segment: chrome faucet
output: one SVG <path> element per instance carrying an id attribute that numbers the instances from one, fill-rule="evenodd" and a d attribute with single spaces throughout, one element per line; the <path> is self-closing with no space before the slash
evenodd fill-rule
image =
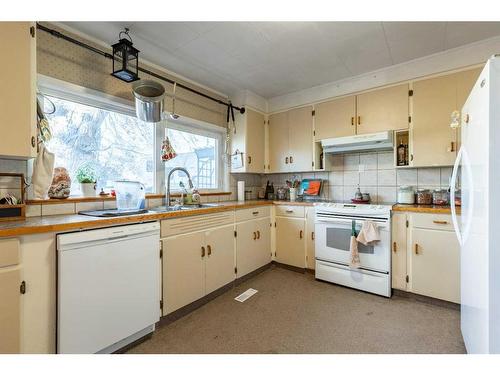
<path id="1" fill-rule="evenodd" d="M 186 168 L 180 167 L 175 167 L 168 173 L 167 180 L 166 204 L 167 209 L 170 205 L 170 180 L 171 176 L 174 171 L 182 171 L 187 175 L 189 183 L 189 188 L 191 189 L 193 188 L 193 184 L 189 173 Z"/>

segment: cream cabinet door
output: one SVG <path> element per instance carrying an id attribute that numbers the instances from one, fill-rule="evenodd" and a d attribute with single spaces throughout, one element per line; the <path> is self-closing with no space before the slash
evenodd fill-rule
<path id="1" fill-rule="evenodd" d="M 450 231 L 431 230 L 427 229 L 413 228 L 411 231 L 411 272 L 410 276 L 411 290 L 414 293 L 436 298 L 457 303 L 460 303 L 460 248 L 454 232 Z"/>
<path id="2" fill-rule="evenodd" d="M 1 84 L 2 88 L 0 95 L 1 108 L 0 115 L 0 156 L 8 156 L 18 158 L 30 158 L 36 156 L 36 62 L 36 40 L 35 35 L 36 27 L 34 23 L 28 22 L 1 22 L 0 27 L 0 44 L 4 53 L 0 61 Z"/>
<path id="3" fill-rule="evenodd" d="M 208 294 L 231 282 L 235 279 L 235 248 L 234 225 L 230 225 L 206 232 L 205 241 L 206 245 L 205 268 L 205 294 Z"/>
<path id="4" fill-rule="evenodd" d="M 314 223 L 315 219 L 315 207 L 308 207 L 306 210 L 306 235 L 305 233 L 306 239 L 306 265 L 308 269 L 315 269 L 315 227 Z"/>
<path id="5" fill-rule="evenodd" d="M 312 160 L 313 162 L 313 126 L 312 105 L 291 110 L 288 113 L 289 135 L 289 164 L 291 172 L 298 172 L 309 171 L 313 169 Z"/>
<path id="6" fill-rule="evenodd" d="M 329 138 L 349 136 L 354 135 L 356 128 L 355 124 L 356 108 L 356 95 L 333 100 L 315 105 L 315 117 L 314 121 L 315 133 L 315 140 L 318 141 Z"/>
<path id="7" fill-rule="evenodd" d="M 205 238 L 204 232 L 197 232 L 171 237 L 163 240 L 163 295 L 164 315 L 168 314 L 204 296 L 205 283 L 204 272 L 204 257 L 206 257 Z"/>
<path id="8" fill-rule="evenodd" d="M 259 268 L 271 262 L 271 238 L 270 217 L 260 219 L 255 221 L 255 227 L 257 235 L 255 257 L 255 269 Z"/>
<path id="9" fill-rule="evenodd" d="M 457 130 L 450 128 L 450 115 L 455 110 L 461 110 L 457 106 L 457 78 L 455 74 L 414 82 L 413 86 L 413 96 L 412 135 L 411 139 L 412 145 L 412 153 L 413 157 L 412 166 L 416 167 L 453 165 L 456 156 L 457 140 Z"/>
<path id="10" fill-rule="evenodd" d="M 289 163 L 289 135 L 288 116 L 288 112 L 283 112 L 270 115 L 269 120 L 269 156 L 270 172 L 272 173 L 289 171 L 290 164 Z"/>
<path id="11" fill-rule="evenodd" d="M 21 319 L 21 296 L 20 292 L 21 274 L 20 267 L 12 267 L 0 268 L 0 299 L 1 303 L 0 314 L 0 354 L 14 354 L 20 352 L 20 341 L 21 333 L 20 329 Z"/>
<path id="12" fill-rule="evenodd" d="M 408 84 L 403 84 L 397 86 L 376 90 L 361 94 L 356 96 L 357 119 L 356 134 L 364 134 L 408 128 L 409 112 L 409 88 Z"/>
<path id="13" fill-rule="evenodd" d="M 297 267 L 306 268 L 305 259 L 305 220 L 301 218 L 276 217 L 276 262 Z"/>
<path id="14" fill-rule="evenodd" d="M 392 266 L 391 270 L 392 274 L 392 288 L 403 290 L 407 289 L 406 277 L 407 273 L 407 230 L 406 225 L 407 215 L 404 213 L 394 213 L 392 217 L 392 245 L 391 249 L 392 259 Z"/>
<path id="15" fill-rule="evenodd" d="M 246 113 L 247 118 L 246 131 L 246 158 L 247 172 L 254 173 L 264 173 L 265 165 L 265 115 L 247 108 Z"/>
<path id="16" fill-rule="evenodd" d="M 236 226 L 237 235 L 236 240 L 236 257 L 237 277 L 239 278 L 251 272 L 257 268 L 254 252 L 256 245 L 257 235 L 254 221 L 245 221 L 247 222 L 238 223 Z"/>

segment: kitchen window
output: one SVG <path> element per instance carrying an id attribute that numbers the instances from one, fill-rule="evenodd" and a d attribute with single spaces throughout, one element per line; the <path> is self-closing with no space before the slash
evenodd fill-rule
<path id="1" fill-rule="evenodd" d="M 46 99 L 54 104 L 55 112 L 47 115 L 53 136 L 46 148 L 55 154 L 55 165 L 67 168 L 72 180 L 71 195 L 80 195 L 76 174 L 79 167 L 83 165 L 90 165 L 96 172 L 99 191 L 102 187 L 106 192 L 113 188 L 113 181 L 121 179 L 136 180 L 144 184 L 148 193 L 165 193 L 166 176 L 171 169 L 178 166 L 186 168 L 191 175 L 194 185 L 201 190 L 223 190 L 224 186 L 225 167 L 222 158 L 224 128 L 182 116 L 176 119 L 166 116 L 167 120 L 157 124 L 145 123 L 136 118 L 133 104 L 126 100 L 44 76 L 38 75 L 39 89 Z M 161 145 L 167 134 L 178 156 L 167 162 L 161 162 Z M 171 177 L 171 191 L 179 191 L 181 181 L 188 186 L 185 174 L 176 172 Z"/>

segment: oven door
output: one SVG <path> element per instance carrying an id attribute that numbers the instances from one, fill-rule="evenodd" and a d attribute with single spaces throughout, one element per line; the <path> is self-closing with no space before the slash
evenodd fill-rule
<path id="1" fill-rule="evenodd" d="M 317 217 L 315 223 L 315 231 L 316 235 L 315 246 L 315 255 L 316 259 L 326 261 L 347 265 L 350 263 L 350 241 L 352 226 L 352 220 L 340 218 L 321 218 Z M 361 268 L 382 272 L 389 272 L 390 268 L 390 225 L 389 221 L 376 221 L 381 240 L 366 246 L 358 242 L 358 250 L 360 258 Z M 364 219 L 356 219 L 356 230 L 358 233 L 362 226 Z"/>

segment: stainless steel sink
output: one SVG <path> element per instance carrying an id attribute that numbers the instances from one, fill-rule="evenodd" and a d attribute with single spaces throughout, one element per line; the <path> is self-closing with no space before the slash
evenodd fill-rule
<path id="1" fill-rule="evenodd" d="M 222 206 L 221 204 L 213 203 L 206 203 L 204 204 L 193 205 L 177 206 L 162 206 L 151 208 L 150 211 L 157 212 L 169 212 L 180 211 L 193 210 L 200 209 L 217 207 Z"/>

